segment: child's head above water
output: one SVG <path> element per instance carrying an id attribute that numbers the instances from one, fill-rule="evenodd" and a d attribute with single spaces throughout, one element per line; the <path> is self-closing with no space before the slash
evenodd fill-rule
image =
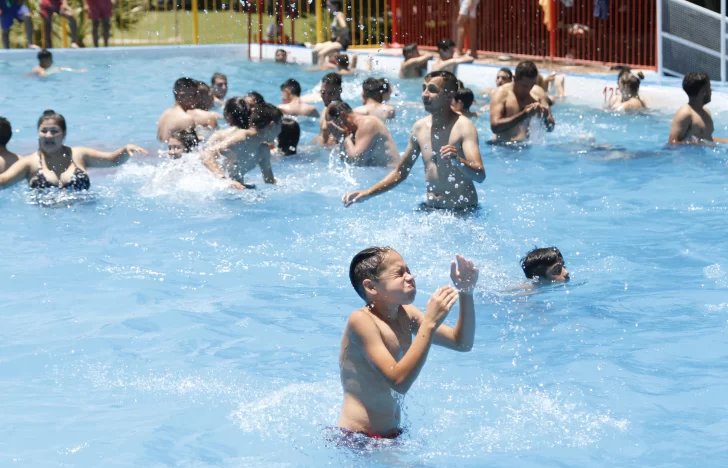
<path id="1" fill-rule="evenodd" d="M 297 148 L 300 138 L 300 127 L 297 121 L 289 117 L 284 117 L 282 120 L 281 131 L 277 138 L 277 146 L 283 155 L 295 155 L 297 152 Z"/>
<path id="2" fill-rule="evenodd" d="M 173 132 L 167 141 L 168 145 L 168 154 L 174 159 L 179 159 L 183 153 L 189 153 L 196 149 L 199 142 L 195 130 L 183 130 Z"/>
<path id="3" fill-rule="evenodd" d="M 537 248 L 529 252 L 520 262 L 526 278 L 544 280 L 555 282 L 562 282 L 570 280 L 569 273 L 565 266 L 564 258 L 558 248 L 554 247 Z"/>
<path id="4" fill-rule="evenodd" d="M 415 280 L 402 256 L 396 251 L 389 247 L 376 246 L 368 248 L 355 255 L 350 264 L 349 276 L 352 285 L 360 297 L 365 300 L 367 304 L 394 305 L 405 305 L 410 304 L 415 300 L 416 288 Z"/>
<path id="5" fill-rule="evenodd" d="M 51 67 L 53 63 L 53 58 L 51 52 L 45 49 L 38 52 L 37 57 L 39 64 L 42 68 L 46 69 Z"/>
<path id="6" fill-rule="evenodd" d="M 469 112 L 471 107 L 474 102 L 474 94 L 470 89 L 466 88 L 460 88 L 456 93 L 454 101 L 458 108 L 459 112 Z"/>

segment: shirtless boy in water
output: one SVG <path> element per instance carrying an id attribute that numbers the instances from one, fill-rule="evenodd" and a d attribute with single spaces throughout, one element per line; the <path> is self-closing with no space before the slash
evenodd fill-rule
<path id="1" fill-rule="evenodd" d="M 198 83 L 195 79 L 185 77 L 176 80 L 173 87 L 173 92 L 175 100 L 175 105 L 171 108 L 163 112 L 158 121 L 158 130 L 157 137 L 159 141 L 166 142 L 173 132 L 190 130 L 194 130 L 195 126 L 195 119 L 186 112 L 193 109 L 197 104 Z"/>
<path id="2" fill-rule="evenodd" d="M 330 104 L 327 108 L 328 127 L 334 137 L 338 140 L 344 139 L 342 144 L 346 161 L 352 164 L 360 166 L 394 166 L 400 161 L 399 153 L 395 142 L 385 124 L 378 117 L 361 115 L 354 112 L 349 105 L 341 101 L 337 101 Z"/>
<path id="3" fill-rule="evenodd" d="M 538 71 L 533 61 L 525 61 L 518 64 L 515 72 L 514 81 L 499 87 L 493 94 L 490 105 L 491 119 L 491 128 L 494 134 L 493 140 L 497 142 L 508 142 L 523 141 L 529 139 L 529 125 L 532 117 L 540 117 L 549 132 L 554 129 L 555 123 L 545 91 L 537 85 Z"/>
<path id="4" fill-rule="evenodd" d="M 399 76 L 401 78 L 417 78 L 421 77 L 426 73 L 427 67 L 427 62 L 434 57 L 432 54 L 427 52 L 422 54 L 418 51 L 417 44 L 413 43 L 405 46 L 403 50 L 404 61 L 401 65 Z"/>
<path id="5" fill-rule="evenodd" d="M 214 105 L 214 96 L 211 92 L 210 88 L 205 82 L 197 81 L 197 92 L 194 107 L 186 112 L 193 118 L 195 126 L 194 128 L 198 138 L 202 141 L 206 140 L 218 127 L 218 118 L 224 117 L 216 112 L 210 112 Z"/>
<path id="6" fill-rule="evenodd" d="M 280 86 L 282 103 L 278 107 L 285 115 L 298 116 L 319 117 L 319 112 L 313 105 L 303 102 L 300 97 L 301 91 L 301 87 L 298 81 L 292 78 L 287 80 Z"/>
<path id="7" fill-rule="evenodd" d="M 704 106 L 711 102 L 712 92 L 709 76 L 704 73 L 693 73 L 686 74 L 683 81 L 683 88 L 689 98 L 689 102 L 680 107 L 673 119 L 668 141 L 669 144 L 703 144 L 713 142 L 728 143 L 728 138 L 713 138 L 714 125 L 711 113 Z"/>
<path id="8" fill-rule="evenodd" d="M 455 287 L 445 286 L 437 290 L 428 301 L 425 314 L 413 306 L 417 290 L 414 277 L 400 254 L 388 247 L 372 247 L 359 252 L 351 261 L 349 273 L 352 286 L 367 305 L 351 313 L 344 330 L 339 358 L 340 374 L 344 395 L 338 426 L 347 434 L 359 433 L 374 438 L 394 438 L 402 434 L 400 398 L 410 389 L 422 369 L 431 346 L 434 344 L 465 353 L 472 349 L 475 330 L 475 317 L 473 293 L 478 277 L 478 270 L 473 263 L 458 255 L 451 265 L 450 275 Z M 460 311 L 456 327 L 442 325 L 449 312 L 459 298 Z"/>
<path id="9" fill-rule="evenodd" d="M 394 107 L 383 102 L 386 94 L 390 89 L 390 84 L 388 80 L 370 77 L 364 80 L 362 84 L 363 91 L 362 96 L 363 105 L 352 109 L 355 113 L 363 115 L 370 115 L 375 116 L 383 120 L 393 119 L 395 116 L 395 111 Z"/>
<path id="10" fill-rule="evenodd" d="M 427 189 L 425 205 L 430 208 L 456 210 L 466 210 L 478 206 L 477 193 L 473 182 L 481 183 L 486 177 L 479 148 L 477 131 L 471 120 L 454 112 L 450 106 L 458 87 L 457 80 L 451 72 L 441 71 L 428 74 L 423 85 L 422 99 L 425 109 L 431 115 L 416 122 L 413 126 L 407 147 L 397 167 L 381 181 L 367 190 L 359 190 L 343 195 L 342 202 L 347 206 L 380 194 L 391 189 L 406 179 L 419 156 L 423 157 Z"/>

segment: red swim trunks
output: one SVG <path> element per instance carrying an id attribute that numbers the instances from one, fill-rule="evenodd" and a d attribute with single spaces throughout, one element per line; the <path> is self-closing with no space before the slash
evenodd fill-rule
<path id="1" fill-rule="evenodd" d="M 329 433 L 328 439 L 336 445 L 340 447 L 345 447 L 358 450 L 368 450 L 388 446 L 388 443 L 384 441 L 396 439 L 403 434 L 404 430 L 398 428 L 393 434 L 385 436 L 377 434 L 354 431 L 348 429 L 337 427 L 332 427 L 327 429 Z"/>
<path id="2" fill-rule="evenodd" d="M 88 14 L 88 19 L 93 20 L 110 19 L 113 14 L 113 8 L 111 0 L 87 0 L 88 6 L 89 7 Z"/>

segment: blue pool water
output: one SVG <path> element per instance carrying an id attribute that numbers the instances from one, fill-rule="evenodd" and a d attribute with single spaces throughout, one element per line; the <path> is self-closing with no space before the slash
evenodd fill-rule
<path id="1" fill-rule="evenodd" d="M 725 395 L 728 390 L 728 243 L 726 235 L 728 153 L 722 149 L 664 149 L 670 115 L 617 116 L 573 102 L 555 107 L 556 131 L 522 150 L 489 147 L 487 119 L 477 121 L 488 179 L 478 187 L 482 210 L 467 218 L 414 211 L 424 192 L 421 164 L 399 189 L 345 210 L 340 203 L 342 193 L 380 180 L 384 168 L 346 168 L 322 150 L 305 149 L 305 155 L 273 163 L 279 186 L 264 186 L 258 172 L 251 176 L 260 189 L 235 195 L 219 188 L 193 160 L 171 163 L 157 156 L 139 157 L 119 169 L 91 171 L 92 189 L 88 195 L 35 197 L 22 184 L 0 193 L 2 252 L 0 274 L 0 395 L 0 466 L 195 466 L 521 466 L 724 466 L 728 455 Z M 448 263 L 459 252 L 473 259 L 482 271 L 476 298 L 476 346 L 466 355 L 435 348 L 405 401 L 406 436 L 400 441 L 364 453 L 331 447 L 325 430 L 336 423 L 341 399 L 337 360 L 341 334 L 347 315 L 361 304 L 346 278 L 351 255 L 371 244 L 387 244 L 401 251 L 418 280 L 420 308 L 436 288 L 449 282 Z M 182 74 L 208 80 L 215 70 L 228 74 L 232 95 L 255 89 L 277 104 L 279 83 L 294 75 L 310 91 L 322 74 L 231 58 L 163 57 L 153 61 L 128 55 L 77 55 L 57 64 L 90 70 L 85 74 L 58 74 L 45 81 L 19 77 L 34 64 L 29 57 L 0 62 L 0 109 L 17 130 L 9 147 L 26 154 L 35 148 L 35 120 L 46 107 L 64 113 L 69 124 L 68 144 L 110 149 L 132 142 L 154 150 L 156 118 L 171 102 L 171 83 Z M 523 295 L 512 291 L 523 281 L 518 259 L 533 246 L 557 245 L 565 255 L 573 282 Z M 403 150 L 411 123 L 425 114 L 418 100 L 421 82 L 401 83 L 399 99 L 406 101 L 392 132 Z M 346 84 L 344 97 L 358 103 L 357 84 Z M 304 141 L 312 140 L 317 124 L 303 121 Z"/>

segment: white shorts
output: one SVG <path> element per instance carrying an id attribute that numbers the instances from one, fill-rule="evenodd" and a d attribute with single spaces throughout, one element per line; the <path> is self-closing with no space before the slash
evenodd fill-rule
<path id="1" fill-rule="evenodd" d="M 468 16 L 468 15 L 472 18 L 476 18 L 477 8 L 478 8 L 479 0 L 460 0 L 460 6 L 459 15 L 462 16 Z"/>

